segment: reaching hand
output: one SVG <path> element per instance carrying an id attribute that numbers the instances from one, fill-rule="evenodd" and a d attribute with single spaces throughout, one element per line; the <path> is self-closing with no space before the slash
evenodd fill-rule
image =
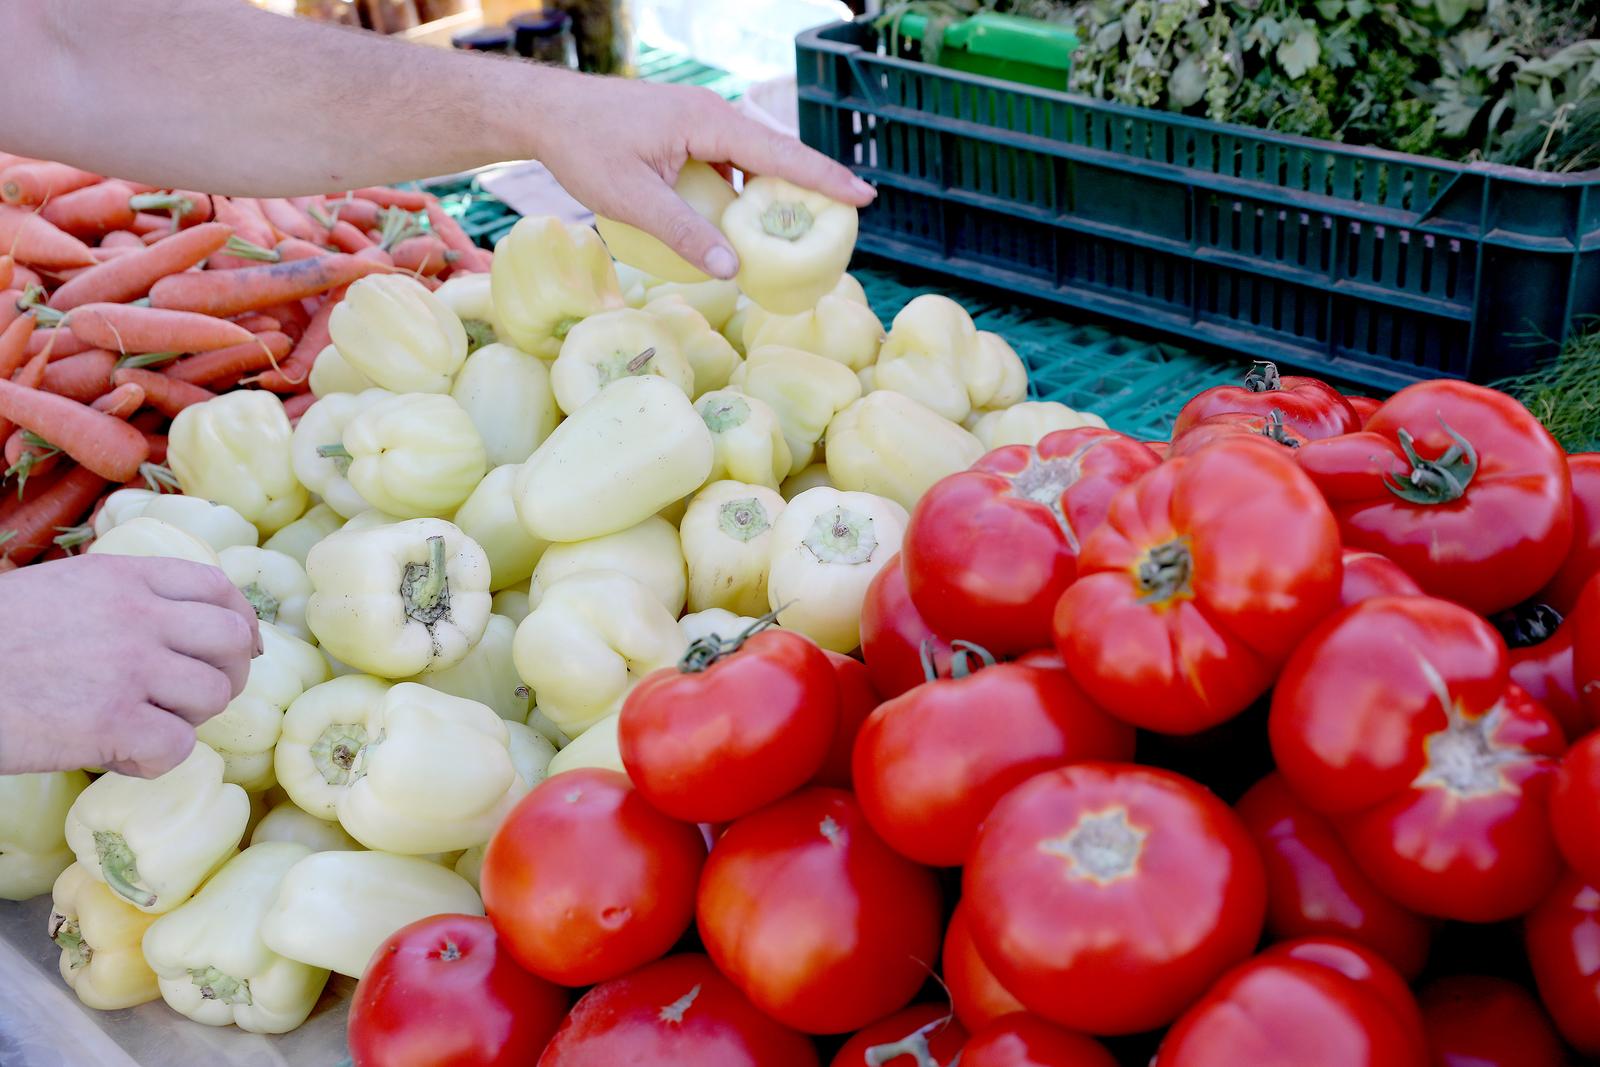
<path id="1" fill-rule="evenodd" d="M 19 569 L 0 578 L 0 774 L 98 767 L 150 778 L 176 766 L 193 748 L 195 727 L 218 713 L 243 689 L 252 657 L 260 648 L 256 618 L 247 601 L 219 569 L 176 559 L 91 555 Z"/>
<path id="2" fill-rule="evenodd" d="M 681 168 L 691 158 L 710 163 L 729 163 L 753 174 L 776 176 L 860 207 L 874 198 L 876 190 L 835 161 L 738 113 L 732 106 L 708 89 L 582 76 L 552 71 L 547 93 L 538 101 L 543 117 L 537 128 L 537 155 L 571 195 L 597 213 L 646 230 L 714 277 L 731 278 L 738 269 L 738 258 L 716 227 L 698 214 L 671 190 Z"/>

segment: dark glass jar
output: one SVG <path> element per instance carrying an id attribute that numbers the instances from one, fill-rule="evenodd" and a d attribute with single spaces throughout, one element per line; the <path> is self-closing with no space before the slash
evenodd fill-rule
<path id="1" fill-rule="evenodd" d="M 451 39 L 452 46 L 458 50 L 482 52 L 497 54 L 512 54 L 513 34 L 508 28 L 501 26 L 487 26 L 454 35 Z"/>
<path id="2" fill-rule="evenodd" d="M 579 57 L 571 20 L 564 12 L 550 10 L 542 10 L 519 14 L 510 20 L 509 27 L 514 34 L 514 47 L 516 54 L 533 61 L 575 69 L 579 69 Z"/>
<path id="3" fill-rule="evenodd" d="M 594 73 L 632 76 L 635 72 L 635 45 L 629 0 L 555 0 L 555 4 L 571 16 L 576 39 L 580 68 Z"/>

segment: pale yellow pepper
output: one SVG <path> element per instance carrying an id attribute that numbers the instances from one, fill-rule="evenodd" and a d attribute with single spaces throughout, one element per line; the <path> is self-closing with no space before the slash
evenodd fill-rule
<path id="1" fill-rule="evenodd" d="M 861 385 L 856 375 L 842 363 L 801 350 L 777 346 L 767 346 L 750 350 L 745 362 L 731 376 L 730 385 L 745 394 L 762 400 L 776 412 L 791 454 L 791 467 L 798 469 L 810 464 L 816 456 L 816 449 L 833 417 L 861 395 Z"/>
<path id="2" fill-rule="evenodd" d="M 549 370 L 540 359 L 504 344 L 488 344 L 469 355 L 449 391 L 473 421 L 483 441 L 489 466 L 523 462 L 548 437 L 562 417 L 552 390 Z"/>
<path id="3" fill-rule="evenodd" d="M 713 329 L 703 315 L 680 295 L 663 295 L 652 298 L 644 307 L 644 312 L 655 317 L 668 332 L 693 372 L 692 396 L 697 398 L 710 390 L 722 388 L 741 361 L 740 355 L 720 333 Z"/>
<path id="4" fill-rule="evenodd" d="M 380 387 L 398 393 L 445 393 L 467 355 L 467 335 L 459 317 L 416 279 L 403 274 L 372 274 L 353 283 L 328 320 L 329 337 L 348 365 Z"/>
<path id="5" fill-rule="evenodd" d="M 566 577 L 588 571 L 610 570 L 629 575 L 650 589 L 675 618 L 685 606 L 687 582 L 684 557 L 678 530 L 661 516 L 653 516 L 625 530 L 590 540 L 552 544 L 543 554 L 533 572 L 528 590 L 530 606 L 537 608 L 549 588 Z"/>
<path id="6" fill-rule="evenodd" d="M 775 489 L 734 481 L 717 481 L 706 486 L 691 502 L 680 528 L 683 554 L 687 561 L 689 580 L 687 607 L 692 613 L 721 608 L 743 616 L 759 616 L 767 612 L 767 585 L 773 526 L 787 505 Z"/>
<path id="7" fill-rule="evenodd" d="M 853 253 L 858 223 L 856 208 L 776 177 L 763 175 L 746 182 L 740 196 L 724 210 L 720 225 L 741 260 L 736 280 L 741 290 L 762 307 L 777 314 L 794 314 L 811 308 L 838 283 Z"/>
<path id="8" fill-rule="evenodd" d="M 727 479 L 777 488 L 790 471 L 792 456 L 777 413 L 764 401 L 731 388 L 714 390 L 699 397 L 694 406 L 713 435 L 715 459 L 708 481 Z"/>
<path id="9" fill-rule="evenodd" d="M 185 494 L 228 505 L 257 527 L 262 536 L 269 536 L 298 517 L 309 507 L 308 495 L 293 472 L 291 442 L 292 430 L 281 401 L 268 391 L 244 388 L 183 409 L 171 423 L 167 459 Z"/>
<path id="10" fill-rule="evenodd" d="M 633 376 L 657 376 L 672 383 L 687 395 L 692 394 L 696 374 L 679 347 L 674 334 L 660 318 L 641 310 L 623 308 L 592 315 L 570 329 L 550 370 L 551 387 L 560 410 L 570 416 L 614 381 Z"/>
<path id="11" fill-rule="evenodd" d="M 82 771 L 0 775 L 0 899 L 22 901 L 49 891 L 59 874 L 75 861 L 65 837 L 64 824 L 69 808 L 90 782 Z"/>
<path id="12" fill-rule="evenodd" d="M 826 439 L 827 466 L 832 483 L 841 490 L 870 492 L 894 500 L 909 511 L 936 481 L 967 468 L 985 453 L 982 443 L 972 434 L 902 393 L 879 391 L 864 396 L 838 414 L 828 428 Z"/>
<path id="13" fill-rule="evenodd" d="M 63 979 L 84 1005 L 94 1010 L 114 1011 L 153 1001 L 160 996 L 157 978 L 142 954 L 141 938 L 157 916 L 143 913 L 115 895 L 78 863 L 67 867 L 55 881 L 47 934 L 60 950 L 59 969 Z"/>
<path id="14" fill-rule="evenodd" d="M 624 306 L 612 260 L 600 236 L 590 227 L 564 223 L 552 216 L 523 217 L 496 246 L 491 273 L 491 289 L 496 323 L 502 339 L 540 358 L 555 359 L 568 332 L 587 316 Z"/>
<path id="15" fill-rule="evenodd" d="M 708 277 L 697 265 L 689 263 L 659 239 L 632 226 L 598 215 L 595 225 L 616 260 L 660 278 L 677 282 L 690 283 L 706 281 Z M 713 167 L 697 160 L 688 160 L 680 170 L 673 189 L 677 195 L 705 219 L 716 225 L 726 209 L 738 196 L 733 188 Z"/>

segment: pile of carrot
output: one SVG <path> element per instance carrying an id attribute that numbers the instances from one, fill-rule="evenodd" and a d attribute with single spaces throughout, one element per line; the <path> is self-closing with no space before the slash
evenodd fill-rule
<path id="1" fill-rule="evenodd" d="M 167 423 L 185 408 L 237 387 L 264 388 L 280 394 L 292 419 L 311 405 L 308 377 L 317 355 L 329 344 L 327 320 L 351 283 L 369 274 L 407 272 L 432 288 L 453 274 L 488 271 L 492 255 L 474 244 L 436 198 L 424 192 L 377 187 L 323 196 L 253 199 L 153 187 L 0 152 L 0 488 L 0 571 L 70 552 L 74 531 L 108 493 L 129 484 L 167 490 L 173 481 L 164 468 Z"/>

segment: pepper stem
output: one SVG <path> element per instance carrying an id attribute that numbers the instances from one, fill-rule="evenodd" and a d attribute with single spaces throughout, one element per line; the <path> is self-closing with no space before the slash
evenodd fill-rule
<path id="1" fill-rule="evenodd" d="M 870 517 L 843 507 L 835 507 L 817 516 L 802 543 L 821 563 L 852 565 L 868 562 L 878 546 Z"/>
<path id="2" fill-rule="evenodd" d="M 75 918 L 71 918 L 52 912 L 49 928 L 51 939 L 64 953 L 69 969 L 76 970 L 88 964 L 93 959 L 93 948 L 84 941 L 79 921 Z"/>
<path id="3" fill-rule="evenodd" d="M 1282 390 L 1281 376 L 1274 362 L 1257 360 L 1242 382 L 1244 387 L 1252 393 Z"/>
<path id="4" fill-rule="evenodd" d="M 803 236 L 813 227 L 814 219 L 808 208 L 801 202 L 775 201 L 768 206 L 761 216 L 761 226 L 768 235 L 793 242 Z"/>
<path id="5" fill-rule="evenodd" d="M 426 563 L 411 563 L 406 565 L 400 591 L 405 604 L 407 617 L 431 627 L 449 612 L 449 590 L 445 559 L 445 543 L 442 535 L 434 535 L 427 538 L 429 559 Z"/>
<path id="6" fill-rule="evenodd" d="M 652 346 L 647 348 L 631 359 L 626 365 L 626 374 L 635 376 L 656 354 L 656 349 Z"/>
<path id="7" fill-rule="evenodd" d="M 1386 475 L 1384 484 L 1395 495 L 1411 503 L 1429 505 L 1449 503 L 1461 498 L 1478 470 L 1478 457 L 1472 444 L 1450 426 L 1441 415 L 1438 421 L 1453 442 L 1446 451 L 1435 459 L 1425 459 L 1418 452 L 1412 434 L 1404 428 L 1398 430 L 1397 437 L 1406 458 L 1411 464 L 1411 471 L 1403 476 Z"/>
<path id="8" fill-rule="evenodd" d="M 248 979 L 240 979 L 224 973 L 213 965 L 202 968 L 190 968 L 186 970 L 195 986 L 199 987 L 202 998 L 230 1005 L 249 1005 L 253 1003 Z"/>
<path id="9" fill-rule="evenodd" d="M 258 619 L 270 623 L 276 623 L 280 607 L 280 601 L 257 583 L 252 582 L 241 590 L 243 594 L 254 610 Z"/>
<path id="10" fill-rule="evenodd" d="M 98 860 L 107 886 L 120 896 L 140 908 L 151 908 L 157 903 L 157 894 L 140 884 L 140 877 L 136 864 L 136 856 L 121 834 L 110 831 L 95 831 L 93 835 Z"/>
<path id="11" fill-rule="evenodd" d="M 354 776 L 353 767 L 358 757 L 367 744 L 369 735 L 362 724 L 335 723 L 327 726 L 310 748 L 309 754 L 314 766 L 327 784 L 331 786 L 340 786 L 349 783 Z"/>
<path id="12" fill-rule="evenodd" d="M 747 543 L 768 531 L 772 524 L 765 507 L 757 497 L 749 497 L 727 501 L 720 506 L 718 522 L 720 531 L 737 542 Z"/>
<path id="13" fill-rule="evenodd" d="M 742 425 L 749 419 L 751 411 L 747 402 L 741 397 L 729 394 L 713 399 L 708 403 L 703 400 L 697 407 L 702 419 L 713 434 L 725 433 Z"/>
<path id="14" fill-rule="evenodd" d="M 353 460 L 353 456 L 342 443 L 336 442 L 317 446 L 316 451 L 320 457 L 332 460 L 337 470 L 341 476 L 347 473 Z"/>

